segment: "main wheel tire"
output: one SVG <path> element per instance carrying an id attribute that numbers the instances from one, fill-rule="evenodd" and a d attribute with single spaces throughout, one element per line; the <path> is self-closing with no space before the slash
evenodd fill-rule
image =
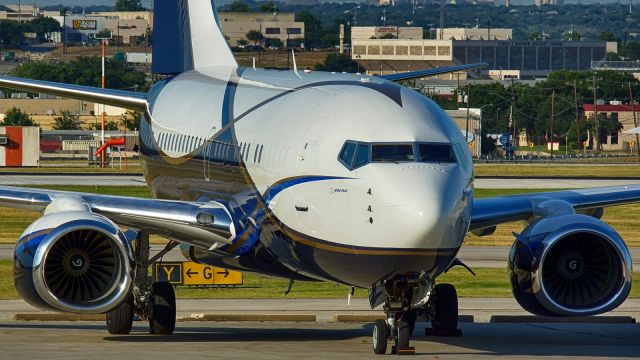
<path id="1" fill-rule="evenodd" d="M 406 322 L 408 326 L 409 330 L 409 336 L 411 336 L 414 332 L 416 324 L 417 318 L 417 311 L 415 310 L 406 311 L 402 318 L 402 320 Z"/>
<path id="2" fill-rule="evenodd" d="M 379 319 L 375 321 L 373 329 L 373 348 L 375 354 L 385 354 L 387 350 L 388 341 L 390 330 L 385 320 Z"/>
<path id="3" fill-rule="evenodd" d="M 149 319 L 150 331 L 151 334 L 160 335 L 169 335 L 173 333 L 175 329 L 176 317 L 176 304 L 174 288 L 169 282 L 157 282 L 152 285 L 151 305 L 152 309 Z"/>
<path id="4" fill-rule="evenodd" d="M 118 335 L 126 335 L 130 333 L 132 328 L 134 311 L 133 298 L 130 296 L 125 302 L 115 309 L 111 311 L 106 314 L 106 324 L 109 334 Z"/>
<path id="5" fill-rule="evenodd" d="M 437 284 L 434 288 L 435 300 L 434 307 L 435 315 L 431 322 L 432 329 L 437 332 L 452 332 L 457 331 L 458 325 L 458 301 L 456 289 L 452 284 Z"/>
<path id="6" fill-rule="evenodd" d="M 409 347 L 410 337 L 410 329 L 409 325 L 405 322 L 400 321 L 398 322 L 397 323 L 397 337 L 396 348 L 399 349 L 405 349 Z"/>

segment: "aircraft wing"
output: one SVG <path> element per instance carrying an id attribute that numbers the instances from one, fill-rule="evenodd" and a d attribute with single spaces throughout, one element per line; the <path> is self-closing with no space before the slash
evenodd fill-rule
<path id="1" fill-rule="evenodd" d="M 534 216 L 544 216 L 543 210 L 538 205 L 547 201 L 554 200 L 566 203 L 573 207 L 576 211 L 595 214 L 604 207 L 616 205 L 621 205 L 640 201 L 640 185 L 617 186 L 548 192 L 524 194 L 476 199 L 474 201 L 470 231 L 479 230 L 492 227 L 503 223 L 529 219 Z"/>
<path id="2" fill-rule="evenodd" d="M 75 201 L 79 200 L 88 206 L 90 211 L 105 216 L 120 225 L 146 231 L 203 248 L 210 248 L 216 243 L 230 244 L 235 237 L 235 229 L 232 216 L 224 204 L 217 202 L 189 202 L 91 194 L 84 193 L 13 187 L 0 187 L 0 207 L 17 208 L 35 211 L 44 211 L 54 200 L 58 200 L 57 208 L 64 210 L 65 200 Z"/>
<path id="3" fill-rule="evenodd" d="M 37 93 L 44 93 L 64 97 L 94 102 L 107 105 L 114 106 L 145 112 L 147 109 L 147 94 L 127 91 L 109 89 L 105 89 L 76 85 L 72 85 L 60 83 L 37 80 L 19 78 L 7 76 L 0 76 L 0 88 L 4 88 Z"/>
<path id="4" fill-rule="evenodd" d="M 488 66 L 488 63 L 483 62 L 481 63 L 470 64 L 451 66 L 434 68 L 430 69 L 407 72 L 395 74 L 383 75 L 379 75 L 378 77 L 391 81 L 395 82 L 415 79 L 420 78 L 440 75 L 449 73 L 472 70 L 482 68 Z"/>

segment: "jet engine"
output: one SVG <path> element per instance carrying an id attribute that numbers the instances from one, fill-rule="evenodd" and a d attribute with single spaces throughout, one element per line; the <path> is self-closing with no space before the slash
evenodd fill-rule
<path id="1" fill-rule="evenodd" d="M 63 211 L 48 214 L 38 219 L 25 230 L 16 245 L 14 260 L 14 280 L 16 288 L 21 297 L 32 305 L 45 309 L 76 313 L 105 313 L 119 306 L 130 294 L 133 276 L 133 257 L 129 243 L 121 230 L 110 219 L 88 211 Z"/>
<path id="2" fill-rule="evenodd" d="M 600 314 L 615 309 L 628 297 L 631 287 L 632 265 L 630 253 L 622 238 L 614 229 L 600 220 L 590 216 L 575 214 L 540 218 L 527 227 L 521 234 L 517 235 L 509 256 L 509 270 L 512 290 L 516 299 L 524 309 L 536 315 L 551 316 L 583 316 Z"/>

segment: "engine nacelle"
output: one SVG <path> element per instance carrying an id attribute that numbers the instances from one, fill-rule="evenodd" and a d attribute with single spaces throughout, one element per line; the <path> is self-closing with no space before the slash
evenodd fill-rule
<path id="1" fill-rule="evenodd" d="M 129 243 L 120 229 L 111 221 L 103 216 L 86 211 L 64 211 L 48 214 L 38 219 L 25 230 L 16 245 L 14 260 L 14 280 L 17 291 L 25 301 L 40 308 L 75 313 L 105 313 L 120 305 L 130 294 L 133 276 L 133 257 Z"/>
<path id="2" fill-rule="evenodd" d="M 518 236 L 511 249 L 509 260 L 509 268 L 512 291 L 516 299 L 524 309 L 536 315 L 551 316 L 583 316 L 600 314 L 615 309 L 628 297 L 631 287 L 632 265 L 630 254 L 626 245 L 618 233 L 608 225 L 600 220 L 586 215 L 571 214 L 541 218 L 530 225 Z"/>

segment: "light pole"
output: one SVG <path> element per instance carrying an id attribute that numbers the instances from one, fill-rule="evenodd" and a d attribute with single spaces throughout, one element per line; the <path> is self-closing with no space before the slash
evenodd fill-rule
<path id="1" fill-rule="evenodd" d="M 102 48 L 102 68 L 101 85 L 102 89 L 106 88 L 106 41 L 113 38 L 111 31 L 108 38 L 103 33 L 101 37 L 93 36 L 97 40 L 101 40 Z M 101 148 L 105 143 L 105 106 L 103 103 L 102 107 L 101 122 Z M 102 168 L 106 167 L 105 156 L 105 150 L 103 149 L 101 153 L 101 158 L 100 167 Z"/>
<path id="2" fill-rule="evenodd" d="M 482 109 L 485 107 L 489 106 L 493 106 L 493 104 L 484 104 L 486 105 L 482 105 L 479 109 L 479 121 L 478 138 L 479 136 L 478 145 L 479 149 L 478 154 L 479 152 L 479 158 L 482 154 L 482 142 L 483 138 L 482 131 Z"/>

